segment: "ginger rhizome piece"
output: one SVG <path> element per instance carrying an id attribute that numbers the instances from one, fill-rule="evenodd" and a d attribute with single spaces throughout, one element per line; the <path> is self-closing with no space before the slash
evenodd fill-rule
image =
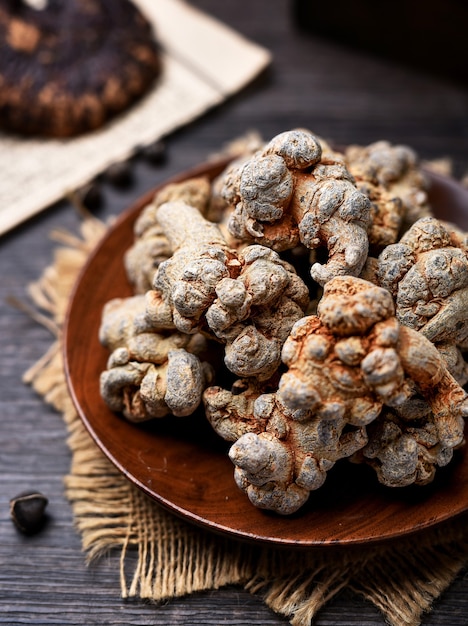
<path id="1" fill-rule="evenodd" d="M 234 443 L 229 454 L 236 467 L 235 480 L 255 505 L 285 514 L 293 512 L 307 500 L 310 492 L 323 484 L 328 470 L 340 459 L 352 456 L 367 445 L 367 425 L 377 422 L 384 408 L 396 410 L 411 398 L 416 387 L 426 405 L 426 420 L 420 427 L 428 429 L 429 419 L 443 459 L 463 442 L 464 415 L 468 415 L 468 397 L 448 371 L 437 349 L 421 334 L 399 324 L 395 317 L 392 297 L 388 291 L 355 277 L 337 277 L 326 284 L 317 315 L 304 317 L 295 324 L 283 347 L 282 358 L 288 370 L 281 375 L 277 392 L 265 393 L 251 385 L 239 395 L 213 386 L 203 393 L 207 417 L 217 432 Z"/>
<path id="2" fill-rule="evenodd" d="M 386 141 L 379 141 L 366 146 L 349 146 L 345 152 L 345 161 L 348 168 L 357 181 L 365 181 L 384 190 L 387 198 L 397 198 L 402 202 L 403 212 L 399 217 L 402 221 L 403 227 L 411 225 L 420 218 L 432 215 L 428 200 L 429 180 L 422 170 L 415 152 L 409 147 L 402 145 L 393 145 Z M 380 222 L 380 218 L 379 211 L 375 214 Z M 398 218 L 395 214 L 395 225 Z"/>
<path id="3" fill-rule="evenodd" d="M 377 273 L 377 281 L 393 294 L 396 305 L 396 316 L 402 324 L 419 331 L 438 347 L 453 375 L 464 385 L 468 379 L 468 367 L 463 358 L 461 351 L 466 349 L 468 341 L 468 248 L 465 236 L 457 230 L 431 217 L 419 219 L 404 235 L 399 242 L 384 249 L 378 258 Z"/>
<path id="4" fill-rule="evenodd" d="M 166 415 L 191 416 L 203 399 L 206 416 L 217 434 L 232 444 L 230 452 L 236 482 L 255 505 L 286 515 L 297 511 L 324 482 L 329 470 L 339 461 L 369 464 L 382 484 L 392 487 L 431 483 L 438 468 L 449 463 L 455 450 L 464 443 L 464 418 L 468 413 L 468 400 L 462 387 L 468 380 L 468 316 L 468 236 L 455 227 L 430 218 L 426 179 L 412 150 L 381 141 L 366 147 L 351 146 L 343 155 L 305 129 L 278 134 L 269 143 L 250 142 L 213 182 L 203 177 L 168 185 L 159 191 L 134 224 L 135 242 L 125 255 L 126 272 L 137 296 L 110 301 L 103 311 L 100 339 L 111 353 L 101 379 L 101 394 L 110 408 L 135 422 Z"/>
<path id="5" fill-rule="evenodd" d="M 381 285 L 390 291 L 395 297 L 397 318 L 406 326 L 419 330 L 434 343 L 447 340 L 463 343 L 468 335 L 468 319 L 466 314 L 468 303 L 468 248 L 457 232 L 452 230 L 437 219 L 428 217 L 420 219 L 404 234 L 399 243 L 387 247 L 378 258 L 378 279 Z"/>
<path id="6" fill-rule="evenodd" d="M 370 218 L 368 230 L 369 245 L 371 253 L 375 254 L 375 251 L 381 251 L 383 247 L 397 241 L 402 227 L 405 210 L 402 199 L 384 187 L 372 169 L 359 166 L 362 164 L 358 161 L 357 166 L 348 161 L 347 166 L 354 179 L 358 189 L 370 199 Z"/>
<path id="7" fill-rule="evenodd" d="M 432 482 L 434 478 L 438 467 L 444 467 L 452 460 L 455 446 L 445 445 L 441 443 L 433 415 L 430 411 L 423 419 L 407 421 L 392 410 L 384 410 L 377 419 L 367 429 L 368 442 L 364 447 L 352 456 L 350 460 L 355 463 L 365 463 L 373 468 L 377 475 L 379 482 L 389 487 L 404 487 L 410 485 L 424 486 Z"/>
<path id="8" fill-rule="evenodd" d="M 233 207 L 228 226 L 233 236 L 243 241 L 255 242 L 281 252 L 301 244 L 312 250 L 320 248 L 326 249 L 329 258 L 325 264 L 315 262 L 310 270 L 312 278 L 322 285 L 335 276 L 348 274 L 359 275 L 369 251 L 367 233 L 370 216 L 370 200 L 356 188 L 352 177 L 346 168 L 342 156 L 329 150 L 324 151 L 317 137 L 305 130 L 296 130 L 283 133 L 273 138 L 268 144 L 235 170 L 229 172 L 224 190 L 225 198 Z"/>
<path id="9" fill-rule="evenodd" d="M 448 445 L 457 446 L 463 439 L 466 394 L 450 373 L 436 347 L 420 333 L 399 323 L 395 316 L 393 300 L 388 291 L 356 277 L 338 277 L 326 285 L 323 296 L 318 305 L 317 316 L 309 316 L 296 324 L 283 348 L 283 360 L 289 369 L 281 378 L 278 394 L 282 403 L 291 410 L 306 411 L 330 417 L 345 415 L 350 423 L 361 424 L 368 420 L 367 404 L 371 397 L 382 405 L 397 409 L 414 395 L 415 387 L 433 412 L 440 439 Z M 356 403 L 354 399 L 357 389 L 361 390 L 360 400 Z"/>
<path id="10" fill-rule="evenodd" d="M 352 455 L 367 443 L 365 427 L 358 427 L 348 430 L 344 420 L 299 419 L 283 406 L 275 392 L 268 392 L 253 381 L 239 381 L 242 392 L 235 385 L 233 392 L 219 387 L 208 387 L 204 394 L 205 411 L 208 419 L 217 433 L 228 441 L 234 442 L 228 453 L 235 467 L 234 478 L 239 487 L 246 492 L 251 502 L 260 508 L 270 509 L 284 515 L 294 513 L 308 500 L 310 492 L 322 486 L 328 472 L 338 460 Z"/>
<path id="11" fill-rule="evenodd" d="M 100 342 L 111 351 L 106 370 L 101 373 L 100 382 L 101 395 L 111 410 L 122 414 L 131 421 L 138 422 L 171 414 L 183 416 L 192 414 L 201 402 L 202 392 L 213 379 L 212 366 L 206 361 L 201 361 L 200 356 L 207 351 L 207 340 L 202 335 L 186 335 L 175 331 L 157 333 L 149 327 L 145 318 L 145 299 L 143 295 L 111 300 L 104 308 L 100 330 Z"/>
<path id="12" fill-rule="evenodd" d="M 176 200 L 187 203 L 196 208 L 204 215 L 208 212 L 211 196 L 211 188 L 209 180 L 205 177 L 197 177 L 180 182 L 166 185 L 156 194 L 151 203 L 145 207 L 135 222 L 134 228 L 135 242 L 125 253 L 124 260 L 127 276 L 136 293 L 144 293 L 151 288 L 154 275 L 160 263 L 169 258 L 172 252 L 168 241 L 156 218 L 156 209 L 166 202 Z"/>
<path id="13" fill-rule="evenodd" d="M 156 210 L 157 219 L 174 252 L 170 259 L 160 264 L 153 282 L 153 289 L 146 294 L 146 317 L 155 328 L 174 327 L 186 334 L 201 332 L 225 344 L 225 363 L 229 370 L 239 376 L 257 376 L 261 381 L 271 377 L 279 365 L 282 346 L 293 325 L 303 314 L 309 300 L 308 290 L 291 265 L 282 260 L 276 252 L 259 245 L 248 246 L 239 252 L 229 248 L 218 226 L 208 221 L 194 208 L 179 202 L 168 202 Z"/>

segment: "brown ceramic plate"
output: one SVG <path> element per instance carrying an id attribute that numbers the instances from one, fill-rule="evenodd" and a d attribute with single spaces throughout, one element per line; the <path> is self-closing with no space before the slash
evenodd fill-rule
<path id="1" fill-rule="evenodd" d="M 422 488 L 393 489 L 382 487 L 368 468 L 343 462 L 331 470 L 323 488 L 312 494 L 309 501 L 296 515 L 286 518 L 254 508 L 234 483 L 232 465 L 226 454 L 227 446 L 211 430 L 202 413 L 188 418 L 167 418 L 136 426 L 109 411 L 99 394 L 99 375 L 105 367 L 108 354 L 98 341 L 98 329 L 103 305 L 111 298 L 132 295 L 123 264 L 123 254 L 133 241 L 132 227 L 137 215 L 153 195 L 155 189 L 135 204 L 115 223 L 89 260 L 76 285 L 66 321 L 64 350 L 67 379 L 75 405 L 89 433 L 105 454 L 131 482 L 172 512 L 212 530 L 240 538 L 288 546 L 313 547 L 332 545 L 355 545 L 397 538 L 445 521 L 468 510 L 468 460 L 466 452 L 459 452 L 453 464 L 441 471 L 432 485 Z M 468 192 L 453 180 L 432 174 L 432 200 L 438 217 L 456 222 L 468 231 Z M 222 165 L 207 165 L 179 176 L 178 180 L 202 173 L 214 176 L 222 169 Z"/>

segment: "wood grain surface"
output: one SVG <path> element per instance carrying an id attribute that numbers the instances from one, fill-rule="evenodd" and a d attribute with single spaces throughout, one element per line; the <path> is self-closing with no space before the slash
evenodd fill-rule
<path id="1" fill-rule="evenodd" d="M 52 259 L 54 244 L 48 237 L 53 228 L 77 229 L 80 219 L 70 204 L 63 201 L 0 240 L 0 338 L 2 349 L 0 368 L 0 625 L 166 625 L 280 625 L 288 622 L 264 607 L 261 600 L 233 587 L 174 600 L 157 607 L 139 601 L 125 602 L 119 598 L 118 557 L 112 554 L 87 568 L 68 503 L 64 497 L 62 480 L 71 462 L 62 418 L 43 404 L 34 392 L 20 382 L 23 372 L 43 354 L 52 340 L 48 332 L 9 304 L 7 298 L 27 299 L 25 288 Z M 352 50 L 338 44 L 299 32 L 291 17 L 291 4 L 285 0 L 258 0 L 246 4 L 233 0 L 193 0 L 193 4 L 219 18 L 273 52 L 273 66 L 253 84 L 222 106 L 168 138 L 168 163 L 154 169 L 141 159 L 134 161 L 135 185 L 124 192 L 103 183 L 106 204 L 99 216 L 116 215 L 147 191 L 171 176 L 202 161 L 228 141 L 250 129 L 258 129 L 265 138 L 292 127 L 304 126 L 341 144 L 366 143 L 383 138 L 413 146 L 423 159 L 452 158 L 456 177 L 468 170 L 468 89 Z M 25 489 L 37 489 L 48 495 L 50 520 L 43 532 L 31 538 L 19 534 L 9 519 L 9 499 Z M 384 626 L 385 621 L 376 608 L 345 591 L 329 603 L 318 616 L 316 626 L 349 625 Z M 466 626 L 468 619 L 468 573 L 465 569 L 422 621 L 425 626 Z"/>

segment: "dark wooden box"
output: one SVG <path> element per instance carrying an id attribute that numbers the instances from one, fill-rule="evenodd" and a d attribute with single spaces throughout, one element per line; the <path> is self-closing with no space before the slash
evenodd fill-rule
<path id="1" fill-rule="evenodd" d="M 424 71 L 468 84 L 468 55 L 467 51 L 468 29 L 468 0 L 334 0 L 330 1 L 293 0 L 293 8 L 296 25 L 301 29 L 322 36 L 328 37 L 361 50 L 365 50 Z"/>

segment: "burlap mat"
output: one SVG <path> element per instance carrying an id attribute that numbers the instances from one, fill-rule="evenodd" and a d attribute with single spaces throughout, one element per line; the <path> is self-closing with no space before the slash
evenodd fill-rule
<path id="1" fill-rule="evenodd" d="M 296 626 L 309 625 L 320 608 L 341 589 L 348 587 L 377 606 L 391 625 L 420 625 L 422 613 L 430 610 L 432 602 L 447 588 L 468 559 L 468 535 L 464 518 L 404 541 L 358 550 L 332 549 L 299 552 L 248 545 L 204 531 L 173 516 L 149 499 L 124 478 L 97 448 L 88 435 L 71 402 L 64 378 L 61 349 L 61 328 L 71 288 L 81 267 L 106 228 L 101 222 L 89 217 L 83 221 L 81 237 L 58 231 L 52 235 L 63 244 L 56 249 L 53 264 L 45 270 L 38 282 L 30 286 L 30 293 L 35 305 L 46 313 L 35 312 L 34 316 L 49 327 L 57 338 L 48 352 L 25 376 L 41 396 L 62 414 L 69 430 L 68 444 L 72 453 L 71 469 L 65 480 L 66 494 L 72 505 L 77 527 L 81 535 L 83 547 L 90 561 L 112 548 L 120 552 L 121 593 L 123 597 L 136 597 L 160 601 L 201 591 L 216 589 L 229 584 L 241 585 L 252 593 L 260 596 L 271 609 L 285 616 Z M 138 557 L 133 571 L 128 571 L 135 558 L 128 559 L 130 550 L 137 552 Z"/>

